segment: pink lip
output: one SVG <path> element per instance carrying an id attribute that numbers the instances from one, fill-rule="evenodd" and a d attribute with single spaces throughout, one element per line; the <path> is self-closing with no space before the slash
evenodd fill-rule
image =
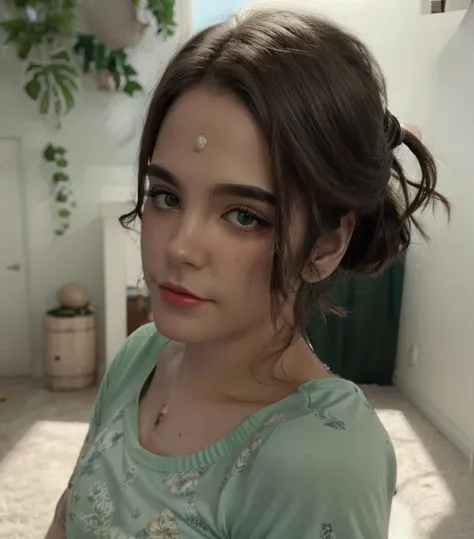
<path id="1" fill-rule="evenodd" d="M 186 308 L 195 307 L 206 302 L 207 301 L 196 296 L 185 288 L 178 285 L 174 285 L 170 283 L 164 283 L 159 286 L 162 299 L 167 304 L 177 307 Z"/>

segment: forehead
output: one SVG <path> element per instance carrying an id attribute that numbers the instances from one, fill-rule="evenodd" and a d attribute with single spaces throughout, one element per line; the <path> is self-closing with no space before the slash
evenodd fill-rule
<path id="1" fill-rule="evenodd" d="M 153 157 L 152 162 L 163 165 L 185 181 L 191 178 L 211 182 L 220 180 L 251 184 L 269 188 L 270 168 L 270 160 L 267 145 L 262 133 L 245 106 L 229 93 L 205 86 L 200 86 L 186 93 L 178 99 L 168 113 L 161 127 Z M 202 152 L 195 152 L 196 142 L 200 135 L 204 135 L 208 143 Z"/>

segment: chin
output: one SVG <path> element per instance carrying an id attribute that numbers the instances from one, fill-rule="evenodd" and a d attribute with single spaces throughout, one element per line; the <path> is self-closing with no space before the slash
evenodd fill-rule
<path id="1" fill-rule="evenodd" d="M 210 317 L 203 314 L 199 315 L 196 313 L 166 312 L 169 310 L 160 308 L 153 310 L 154 321 L 157 331 L 166 338 L 173 341 L 191 344 L 196 344 L 214 340 L 219 337 L 218 325 L 215 320 L 210 320 Z"/>

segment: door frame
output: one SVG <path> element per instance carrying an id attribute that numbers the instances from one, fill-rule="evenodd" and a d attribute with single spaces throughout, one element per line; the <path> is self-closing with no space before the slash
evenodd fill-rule
<path id="1" fill-rule="evenodd" d="M 24 269 L 24 281 L 26 292 L 25 318 L 27 329 L 25 337 L 27 341 L 26 345 L 29 356 L 28 371 L 27 376 L 37 376 L 38 370 L 35 365 L 32 355 L 33 329 L 32 310 L 31 271 L 31 259 L 29 249 L 29 226 L 27 206 L 26 176 L 22 158 L 23 154 L 23 142 L 20 136 L 16 136 L 0 135 L 0 142 L 5 141 L 12 141 L 17 144 L 18 152 L 16 157 L 19 185 L 19 206 L 21 225 L 21 249 L 23 257 Z"/>

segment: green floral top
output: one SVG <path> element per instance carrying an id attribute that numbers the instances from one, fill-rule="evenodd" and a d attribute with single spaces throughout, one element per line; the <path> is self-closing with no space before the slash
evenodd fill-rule
<path id="1" fill-rule="evenodd" d="M 94 409 L 89 432 L 72 485 L 67 515 L 67 535 L 68 539 L 355 539 L 387 539 L 390 511 L 396 476 L 396 461 L 392 445 L 374 410 L 354 384 L 341 379 L 314 380 L 303 384 L 295 394 L 252 415 L 223 440 L 194 454 L 181 457 L 161 457 L 146 451 L 138 441 L 138 401 L 141 390 L 153 371 L 158 354 L 167 341 L 157 333 L 153 325 L 142 327 L 128 339 L 104 377 Z"/>

